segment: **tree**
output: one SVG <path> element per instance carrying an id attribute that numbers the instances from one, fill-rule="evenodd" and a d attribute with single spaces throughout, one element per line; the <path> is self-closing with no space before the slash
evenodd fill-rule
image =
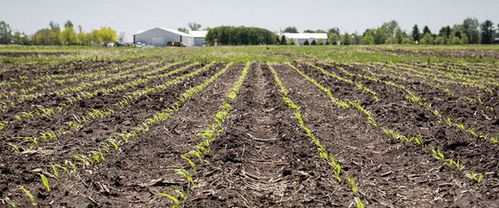
<path id="1" fill-rule="evenodd" d="M 437 36 L 434 40 L 434 44 L 441 45 L 445 44 L 446 42 L 445 38 L 441 36 Z"/>
<path id="2" fill-rule="evenodd" d="M 362 43 L 361 39 L 361 35 L 360 37 L 357 33 L 355 33 L 351 36 L 353 37 L 352 40 L 352 44 L 357 45 L 361 44 Z"/>
<path id="3" fill-rule="evenodd" d="M 59 43 L 59 35 L 58 31 L 52 29 L 46 28 L 47 29 L 42 29 L 37 31 L 33 36 L 32 39 L 32 43 L 36 45 L 58 45 Z"/>
<path id="4" fill-rule="evenodd" d="M 282 34 L 280 42 L 282 46 L 283 45 L 287 45 L 288 43 L 286 37 L 283 35 Z"/>
<path id="5" fill-rule="evenodd" d="M 442 27 L 440 30 L 438 35 L 443 37 L 447 39 L 449 39 L 450 38 L 452 34 L 452 30 L 451 30 L 450 26 L 445 26 L 447 27 Z"/>
<path id="6" fill-rule="evenodd" d="M 402 29 L 398 28 L 395 33 L 395 37 L 394 37 L 396 45 L 397 44 L 401 44 L 404 38 L 408 36 L 407 35 Z"/>
<path id="7" fill-rule="evenodd" d="M 314 30 L 308 29 L 303 32 L 305 33 L 325 33 L 327 32 L 321 29 Z"/>
<path id="8" fill-rule="evenodd" d="M 116 42 L 117 38 L 117 32 L 111 28 L 109 27 L 103 27 L 100 29 L 94 30 L 91 32 L 92 38 L 92 42 L 95 43 L 109 43 Z"/>
<path id="9" fill-rule="evenodd" d="M 217 44 L 224 45 L 248 45 L 271 44 L 276 44 L 277 36 L 272 32 L 266 29 L 254 27 L 248 27 L 240 26 L 242 27 L 224 26 L 219 27 L 211 28 L 205 38 L 208 43 L 212 45 L 216 42 Z"/>
<path id="10" fill-rule="evenodd" d="M 12 42 L 16 43 L 14 44 L 24 45 L 28 45 L 30 44 L 30 40 L 28 36 L 24 33 L 17 31 L 16 31 L 12 37 Z"/>
<path id="11" fill-rule="evenodd" d="M 328 41 L 330 44 L 337 45 L 341 43 L 341 40 L 342 38 L 340 34 L 340 29 L 338 28 L 332 28 L 328 30 Z"/>
<path id="12" fill-rule="evenodd" d="M 73 28 L 73 23 L 69 20 L 67 20 L 64 25 L 65 28 Z"/>
<path id="13" fill-rule="evenodd" d="M 12 32 L 10 26 L 10 25 L 3 21 L 0 21 L 0 44 L 9 44 L 11 42 L 12 38 Z"/>
<path id="14" fill-rule="evenodd" d="M 449 43 L 454 45 L 459 44 L 463 44 L 463 42 L 461 38 L 456 36 L 452 36 L 450 39 Z"/>
<path id="15" fill-rule="evenodd" d="M 413 41 L 412 37 L 407 37 L 403 38 L 403 39 L 401 43 L 404 44 L 414 44 L 414 39 Z"/>
<path id="16" fill-rule="evenodd" d="M 309 41 L 307 40 L 309 39 L 306 39 L 303 44 L 304 45 L 310 45 Z"/>
<path id="17" fill-rule="evenodd" d="M 350 35 L 351 34 L 345 33 L 342 37 L 342 44 L 346 45 L 350 45 L 352 43 L 352 39 Z"/>
<path id="18" fill-rule="evenodd" d="M 431 35 L 432 35 L 432 34 L 428 26 L 425 26 L 423 29 L 423 35 L 427 33 Z"/>
<path id="19" fill-rule="evenodd" d="M 481 32 L 482 30 L 481 37 L 481 43 L 484 44 L 492 44 L 494 40 L 494 25 L 490 20 L 486 20 L 481 26 Z"/>
<path id="20" fill-rule="evenodd" d="M 418 24 L 414 25 L 412 32 L 412 37 L 414 41 L 419 41 L 421 37 L 421 36 L 418 26 L 416 25 Z"/>
<path id="21" fill-rule="evenodd" d="M 385 42 L 388 38 L 392 38 L 394 37 L 397 30 L 400 29 L 397 22 L 394 20 L 391 21 L 383 23 L 380 27 L 376 28 L 373 32 L 374 40 L 375 44 L 384 44 Z"/>
<path id="22" fill-rule="evenodd" d="M 78 40 L 77 34 L 76 33 L 73 28 L 74 27 L 65 27 L 63 31 L 60 32 L 58 36 L 59 40 L 60 43 L 64 45 L 76 45 Z"/>
<path id="23" fill-rule="evenodd" d="M 285 33 L 298 33 L 298 31 L 296 27 L 292 26 L 290 26 L 286 27 L 283 31 Z"/>
<path id="24" fill-rule="evenodd" d="M 187 28 L 179 27 L 177 30 L 181 32 L 187 33 L 188 35 L 189 31 Z"/>
<path id="25" fill-rule="evenodd" d="M 51 30 L 55 30 L 60 31 L 60 29 L 59 24 L 56 23 L 52 21 L 49 23 L 49 26 Z"/>
<path id="26" fill-rule="evenodd" d="M 310 44 L 311 45 L 317 45 L 317 43 L 315 39 L 313 39 Z"/>
<path id="27" fill-rule="evenodd" d="M 424 34 L 421 38 L 420 43 L 423 44 L 433 44 L 433 36 L 429 33 L 424 33 Z"/>
<path id="28" fill-rule="evenodd" d="M 197 23 L 188 23 L 188 25 L 190 29 L 190 30 L 195 31 L 197 31 L 201 29 L 202 25 Z"/>
<path id="29" fill-rule="evenodd" d="M 374 35 L 374 31 L 371 29 L 367 29 L 362 36 L 362 38 L 361 39 L 363 44 L 370 45 L 375 44 Z"/>
<path id="30" fill-rule="evenodd" d="M 476 44 L 480 43 L 480 34 L 479 30 L 480 25 L 477 19 L 473 18 L 467 18 L 463 21 L 462 28 L 462 32 L 466 34 L 469 39 L 469 43 L 472 44 Z"/>

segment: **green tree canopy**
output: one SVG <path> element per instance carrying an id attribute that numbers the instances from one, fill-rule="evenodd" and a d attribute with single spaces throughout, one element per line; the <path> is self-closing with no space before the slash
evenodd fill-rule
<path id="1" fill-rule="evenodd" d="M 12 32 L 10 26 L 10 25 L 3 21 L 0 21 L 0 44 L 7 44 L 11 42 L 12 38 Z"/>
<path id="2" fill-rule="evenodd" d="M 477 19 L 475 18 L 467 18 L 463 21 L 462 28 L 462 32 L 466 34 L 469 40 L 469 43 L 472 44 L 476 44 L 480 43 L 480 25 Z"/>
<path id="3" fill-rule="evenodd" d="M 491 20 L 486 20 L 486 21 L 482 23 L 481 28 L 482 33 L 481 34 L 481 43 L 484 44 L 492 44 L 494 40 L 494 25 Z"/>
<path id="4" fill-rule="evenodd" d="M 283 31 L 285 33 L 298 33 L 298 31 L 296 27 L 292 26 L 290 26 L 286 27 Z"/>
<path id="5" fill-rule="evenodd" d="M 215 43 L 222 45 L 248 45 L 271 44 L 275 44 L 277 39 L 276 35 L 272 32 L 266 29 L 254 27 L 246 27 L 242 26 L 238 27 L 230 26 L 220 26 L 222 27 L 211 28 L 206 36 L 206 41 L 211 44 Z"/>
<path id="6" fill-rule="evenodd" d="M 202 25 L 197 23 L 188 23 L 188 25 L 190 29 L 190 30 L 195 31 L 197 31 L 201 29 Z"/>
<path id="7" fill-rule="evenodd" d="M 362 38 L 361 39 L 363 44 L 370 45 L 375 44 L 374 35 L 374 31 L 371 29 L 367 29 L 362 36 Z"/>
<path id="8" fill-rule="evenodd" d="M 109 27 L 102 27 L 101 29 L 93 30 L 91 34 L 92 34 L 92 39 L 94 43 L 107 43 L 116 42 L 117 40 L 117 32 L 113 29 Z"/>

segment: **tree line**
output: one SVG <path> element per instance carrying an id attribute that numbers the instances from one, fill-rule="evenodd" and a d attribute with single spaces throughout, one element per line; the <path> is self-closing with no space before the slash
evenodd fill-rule
<path id="1" fill-rule="evenodd" d="M 206 42 L 211 45 L 249 45 L 272 44 L 276 44 L 278 38 L 274 33 L 266 29 L 254 27 L 247 27 L 241 26 L 237 27 L 231 26 L 222 26 L 209 29 L 207 34 L 205 38 Z"/>
<path id="2" fill-rule="evenodd" d="M 116 42 L 118 38 L 115 30 L 109 27 L 104 27 L 87 32 L 83 32 L 82 26 L 78 26 L 75 28 L 74 24 L 69 20 L 64 23 L 64 27 L 62 29 L 56 22 L 50 22 L 48 28 L 44 28 L 39 30 L 32 35 L 27 35 L 23 32 L 18 32 L 20 31 L 13 32 L 9 24 L 3 21 L 0 21 L 0 44 L 38 45 L 90 45 L 112 43 Z"/>
<path id="3" fill-rule="evenodd" d="M 385 23 L 379 27 L 365 30 L 362 34 L 352 33 L 340 33 L 340 28 L 332 28 L 327 31 L 321 30 L 306 30 L 303 32 L 318 33 L 327 33 L 328 37 L 327 44 L 342 44 L 346 45 L 355 44 L 435 44 L 493 44 L 495 38 L 499 38 L 499 23 L 496 31 L 494 24 L 491 20 L 486 20 L 480 23 L 476 18 L 467 18 L 460 24 L 456 24 L 452 26 L 444 26 L 437 32 L 432 32 L 428 26 L 423 26 L 422 32 L 417 24 L 413 26 L 411 33 L 408 33 L 400 28 L 397 22 L 393 20 Z M 282 32 L 289 33 L 298 33 L 297 28 L 292 26 L 284 29 Z"/>

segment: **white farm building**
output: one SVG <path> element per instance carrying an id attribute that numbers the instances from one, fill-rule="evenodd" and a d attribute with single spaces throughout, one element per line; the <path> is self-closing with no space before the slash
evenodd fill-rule
<path id="1" fill-rule="evenodd" d="M 201 46 L 205 44 L 205 37 L 208 31 L 190 31 L 189 34 L 179 31 L 171 29 L 155 28 L 138 33 L 133 36 L 133 40 L 134 44 L 141 44 L 145 45 L 161 47 L 174 45 L 178 46 L 182 45 L 183 46 Z"/>
<path id="2" fill-rule="evenodd" d="M 288 41 L 292 38 L 296 45 L 303 45 L 307 39 L 310 44 L 314 39 L 316 42 L 321 41 L 325 44 L 328 38 L 327 33 L 282 33 L 281 36 L 285 36 Z"/>

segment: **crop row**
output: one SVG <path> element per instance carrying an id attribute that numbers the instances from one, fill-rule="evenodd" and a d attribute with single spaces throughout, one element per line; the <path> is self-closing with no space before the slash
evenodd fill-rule
<path id="1" fill-rule="evenodd" d="M 444 123 L 459 130 L 465 134 L 491 142 L 495 144 L 499 143 L 499 139 L 495 136 L 490 136 L 487 134 L 481 134 L 476 132 L 474 128 L 465 126 L 465 124 L 456 122 L 457 119 L 442 115 L 440 112 L 433 107 L 432 103 L 426 101 L 420 96 L 419 96 L 417 92 L 412 90 L 408 88 L 403 85 L 396 83 L 392 81 L 377 79 L 379 78 L 370 77 L 368 75 L 364 75 L 361 77 L 368 77 L 370 79 L 386 85 L 386 86 L 398 88 L 406 93 L 405 99 L 411 102 L 419 105 L 429 112 L 438 119 L 439 122 Z M 363 69 L 363 71 L 381 78 L 384 75 L 377 74 L 367 69 Z"/>
<path id="2" fill-rule="evenodd" d="M 373 72 L 372 70 L 363 68 L 362 65 L 356 65 L 357 67 L 362 69 L 366 73 L 378 78 L 382 79 L 383 77 L 387 77 L 393 80 L 401 80 L 405 82 L 411 82 L 407 77 L 406 79 L 407 74 L 397 71 L 392 68 L 383 68 L 383 71 L 389 73 L 378 74 Z M 415 73 L 415 76 L 422 79 L 427 81 L 422 81 L 421 84 L 422 84 L 442 92 L 452 97 L 457 97 L 457 93 L 449 88 L 441 85 L 433 81 L 429 78 Z M 480 105 L 485 105 L 484 101 L 478 96 L 475 98 L 467 96 L 461 96 L 465 101 L 472 104 L 482 106 Z M 493 111 L 495 107 L 491 106 L 485 106 L 489 111 Z M 361 76 L 366 79 L 370 79 L 372 77 L 356 74 L 356 76 Z M 354 65 L 349 67 L 355 67 Z M 376 79 L 370 81 L 376 81 Z"/>
<path id="3" fill-rule="evenodd" d="M 493 89 L 484 85 L 476 83 L 477 82 L 471 81 L 458 81 L 451 79 L 442 79 L 430 71 L 431 72 L 425 72 L 415 69 L 411 67 L 405 67 L 385 65 L 377 65 L 385 68 L 389 68 L 402 70 L 408 72 L 413 75 L 433 81 L 445 84 L 453 84 L 461 86 L 470 88 L 474 88 L 488 93 L 493 94 Z"/>
<path id="4" fill-rule="evenodd" d="M 442 80 L 447 80 L 459 82 L 464 82 L 481 86 L 487 87 L 487 85 L 498 86 L 499 86 L 499 83 L 497 83 L 495 78 L 490 76 L 477 76 L 465 74 L 463 74 L 455 72 L 445 72 L 437 70 L 433 68 L 422 67 L 417 65 L 416 66 L 408 64 L 404 64 L 400 63 L 394 66 L 399 67 L 403 69 L 407 69 L 407 68 L 419 70 L 417 71 L 430 74 L 435 77 Z"/>
<path id="5" fill-rule="evenodd" d="M 401 133 L 383 126 L 383 125 L 378 123 L 377 119 L 374 117 L 372 113 L 365 109 L 362 105 L 357 102 L 349 100 L 347 101 L 343 101 L 338 98 L 336 98 L 332 95 L 331 90 L 318 83 L 315 79 L 307 75 L 302 71 L 292 65 L 288 65 L 305 79 L 316 86 L 320 90 L 326 94 L 331 99 L 332 103 L 336 105 L 341 108 L 346 109 L 353 108 L 359 112 L 360 114 L 364 115 L 366 119 L 366 123 L 378 129 L 383 133 L 400 142 L 406 144 L 410 144 L 414 143 L 422 147 L 425 152 L 430 153 L 437 159 L 442 160 L 446 164 L 451 167 L 461 172 L 467 177 L 479 183 L 483 178 L 483 174 L 474 172 L 474 171 L 469 169 L 465 169 L 465 166 L 459 160 L 446 157 L 440 149 L 425 144 L 424 139 L 419 137 L 413 136 L 406 136 Z"/>
<path id="6" fill-rule="evenodd" d="M 181 175 L 189 184 L 191 189 L 196 186 L 193 177 L 196 172 L 196 166 L 199 164 L 204 162 L 204 157 L 211 152 L 210 146 L 224 130 L 224 123 L 229 116 L 234 104 L 237 100 L 238 94 L 244 83 L 250 70 L 251 63 L 247 61 L 238 79 L 234 82 L 230 92 L 226 93 L 225 100 L 220 106 L 219 109 L 213 116 L 213 120 L 207 129 L 200 132 L 196 135 L 200 136 L 202 141 L 198 144 L 190 151 L 179 156 L 187 162 L 188 169 L 184 168 L 175 169 L 175 171 Z M 187 199 L 189 191 L 174 187 L 173 190 L 176 192 L 172 194 L 164 193 L 159 193 L 159 195 L 169 198 L 172 202 L 172 207 L 179 207 L 181 202 Z"/>
<path id="7" fill-rule="evenodd" d="M 308 137 L 316 147 L 318 151 L 320 157 L 326 161 L 331 167 L 336 180 L 340 183 L 344 178 L 349 185 L 353 195 L 355 203 L 358 208 L 363 208 L 364 205 L 358 194 L 358 187 L 355 178 L 347 176 L 341 172 L 346 172 L 341 168 L 341 164 L 337 160 L 334 154 L 330 153 L 325 146 L 321 143 L 319 138 L 315 136 L 305 123 L 303 114 L 300 109 L 300 106 L 293 102 L 289 95 L 288 91 L 285 85 L 280 79 L 277 71 L 269 63 L 269 67 L 273 75 L 275 81 L 281 94 L 281 98 L 289 108 L 294 112 L 294 116 L 297 120 L 299 126 L 304 132 L 306 137 Z M 289 64 L 288 65 L 295 69 L 297 68 Z M 327 90 L 329 96 L 331 91 Z M 315 81 L 316 85 L 319 82 Z"/>
<path id="8" fill-rule="evenodd" d="M 424 67 L 430 67 L 435 70 L 438 70 L 442 72 L 457 73 L 455 74 L 469 76 L 477 78 L 488 78 L 495 77 L 498 73 L 488 69 L 475 69 L 475 67 L 456 66 L 450 65 L 435 64 L 429 65 L 417 64 L 413 64 L 413 66 Z"/>
<path id="9" fill-rule="evenodd" d="M 104 161 L 106 157 L 116 151 L 121 151 L 121 146 L 126 143 L 128 143 L 131 139 L 136 140 L 148 133 L 150 129 L 165 120 L 172 118 L 186 102 L 201 92 L 210 85 L 231 68 L 231 67 L 234 64 L 230 63 L 200 84 L 190 88 L 181 94 L 178 99 L 167 108 L 157 112 L 130 129 L 120 132 L 116 132 L 110 137 L 102 141 L 95 150 L 84 153 L 72 155 L 62 163 L 56 164 L 39 164 L 49 169 L 40 171 L 40 183 L 45 189 L 47 195 L 51 189 L 51 179 L 56 181 L 63 176 L 63 173 L 70 177 L 75 176 L 82 169 L 84 169 Z M 32 205 L 36 206 L 37 202 L 35 197 L 28 188 L 21 185 L 16 189 L 22 192 L 22 193 Z M 17 203 L 15 202 L 7 195 L 3 200 L 12 207 L 17 207 Z"/>
<path id="10" fill-rule="evenodd" d="M 136 63 L 130 63 L 130 61 L 126 61 L 117 66 L 113 64 L 99 64 L 88 67 L 84 69 L 80 72 L 68 73 L 62 73 L 68 70 L 75 66 L 69 66 L 69 67 L 64 64 L 56 69 L 57 73 L 55 73 L 51 70 L 45 68 L 45 70 L 41 70 L 37 67 L 36 69 L 30 69 L 28 75 L 20 75 L 15 77 L 11 77 L 7 80 L 0 83 L 0 86 L 3 88 L 16 87 L 16 91 L 8 92 L 4 92 L 0 95 L 0 99 L 3 99 L 8 96 L 14 96 L 21 93 L 26 94 L 28 90 L 35 86 L 37 87 L 44 87 L 53 85 L 58 84 L 62 84 L 66 83 L 75 78 L 92 78 L 99 77 L 110 74 L 118 72 L 126 68 L 136 65 L 141 64 L 146 62 Z M 27 84 L 33 87 L 26 87 L 20 90 L 19 88 Z M 56 68 L 56 66 L 52 66 L 52 68 Z M 96 74 L 101 76 L 95 76 Z"/>
<path id="11" fill-rule="evenodd" d="M 115 114 L 118 111 L 126 107 L 130 104 L 142 97 L 165 90 L 171 86 L 178 84 L 190 78 L 208 70 L 215 63 L 211 63 L 190 73 L 178 77 L 172 80 L 167 81 L 149 88 L 137 90 L 126 95 L 121 99 L 107 107 L 100 109 L 90 109 L 83 115 L 79 117 L 74 117 L 74 121 L 66 122 L 64 126 L 56 130 L 47 130 L 39 133 L 38 137 L 28 137 L 27 141 L 31 142 L 30 143 L 29 151 L 30 150 L 37 147 L 39 141 L 46 142 L 50 140 L 59 138 L 64 135 L 68 135 L 78 131 L 87 125 L 99 119 L 105 118 Z M 184 71 L 190 68 L 198 63 L 194 63 L 160 75 L 162 78 L 166 78 Z M 15 144 L 10 144 L 16 152 L 27 148 L 21 148 Z M 129 82 L 125 84 L 136 85 L 141 82 Z M 151 79 L 144 78 L 142 82 L 150 81 Z M 154 79 L 159 78 L 155 76 Z"/>
<path id="12" fill-rule="evenodd" d="M 34 91 L 76 82 L 85 79 L 94 79 L 111 75 L 117 73 L 123 69 L 131 67 L 138 64 L 130 64 L 125 64 L 115 68 L 105 69 L 101 69 L 95 72 L 90 72 L 88 71 L 70 74 L 51 74 L 39 77 L 35 77 L 37 78 L 33 80 L 29 80 L 28 76 L 20 76 L 20 81 L 13 81 L 6 83 L 6 87 L 12 85 L 16 86 L 21 87 L 24 83 L 29 82 L 29 87 L 22 88 L 0 93 L 0 99 L 14 98 L 18 96 L 27 94 Z M 59 78 L 65 78 L 63 79 L 57 79 Z"/>
<path id="13" fill-rule="evenodd" d="M 134 78 L 142 75 L 146 77 L 138 79 L 118 85 L 110 87 L 101 87 L 92 91 L 83 91 L 83 89 L 80 89 L 80 93 L 75 95 L 66 96 L 64 101 L 57 103 L 55 107 L 43 106 L 35 106 L 33 110 L 28 111 L 24 111 L 16 113 L 9 121 L 11 122 L 20 122 L 26 119 L 31 120 L 35 118 L 42 117 L 48 118 L 56 114 L 61 112 L 78 101 L 83 100 L 81 99 L 91 98 L 97 95 L 105 95 L 110 94 L 114 92 L 121 91 L 131 87 L 146 83 L 155 78 L 160 78 L 166 75 L 160 75 L 153 77 L 147 77 L 154 74 L 168 69 L 179 64 L 177 63 L 156 69 L 147 71 L 140 74 L 129 74 L 118 76 L 120 80 L 121 79 L 125 80 Z M 7 121 L 3 121 L 4 127 L 6 127 L 9 122 Z M 168 73 L 166 76 L 170 76 L 172 74 Z M 0 132 L 1 132 L 3 128 L 0 128 Z"/>
<path id="14" fill-rule="evenodd" d="M 26 101 L 30 101 L 45 96 L 52 96 L 50 95 L 61 96 L 66 95 L 70 93 L 76 93 L 88 88 L 113 82 L 127 77 L 133 75 L 133 73 L 146 69 L 152 66 L 158 65 L 157 61 L 153 63 L 134 68 L 116 73 L 108 76 L 108 77 L 101 79 L 99 74 L 95 74 L 93 75 L 97 80 L 90 82 L 80 84 L 76 86 L 71 86 L 67 87 L 57 90 L 48 92 L 40 93 L 40 92 L 28 94 L 23 94 L 18 97 L 14 100 L 5 101 L 3 104 L 0 104 L 0 111 L 5 111 L 17 105 Z"/>
<path id="15" fill-rule="evenodd" d="M 307 64 L 318 70 L 324 74 L 337 80 L 342 81 L 349 84 L 366 93 L 369 93 L 374 100 L 375 102 L 379 100 L 378 95 L 375 91 L 362 84 L 363 83 L 355 82 L 354 80 L 344 77 L 342 77 L 330 71 L 325 70 L 324 68 L 319 67 L 312 64 Z M 342 72 L 346 74 L 352 74 L 349 71 L 341 67 L 335 67 L 338 69 Z M 324 64 L 330 66 L 332 65 Z"/>

